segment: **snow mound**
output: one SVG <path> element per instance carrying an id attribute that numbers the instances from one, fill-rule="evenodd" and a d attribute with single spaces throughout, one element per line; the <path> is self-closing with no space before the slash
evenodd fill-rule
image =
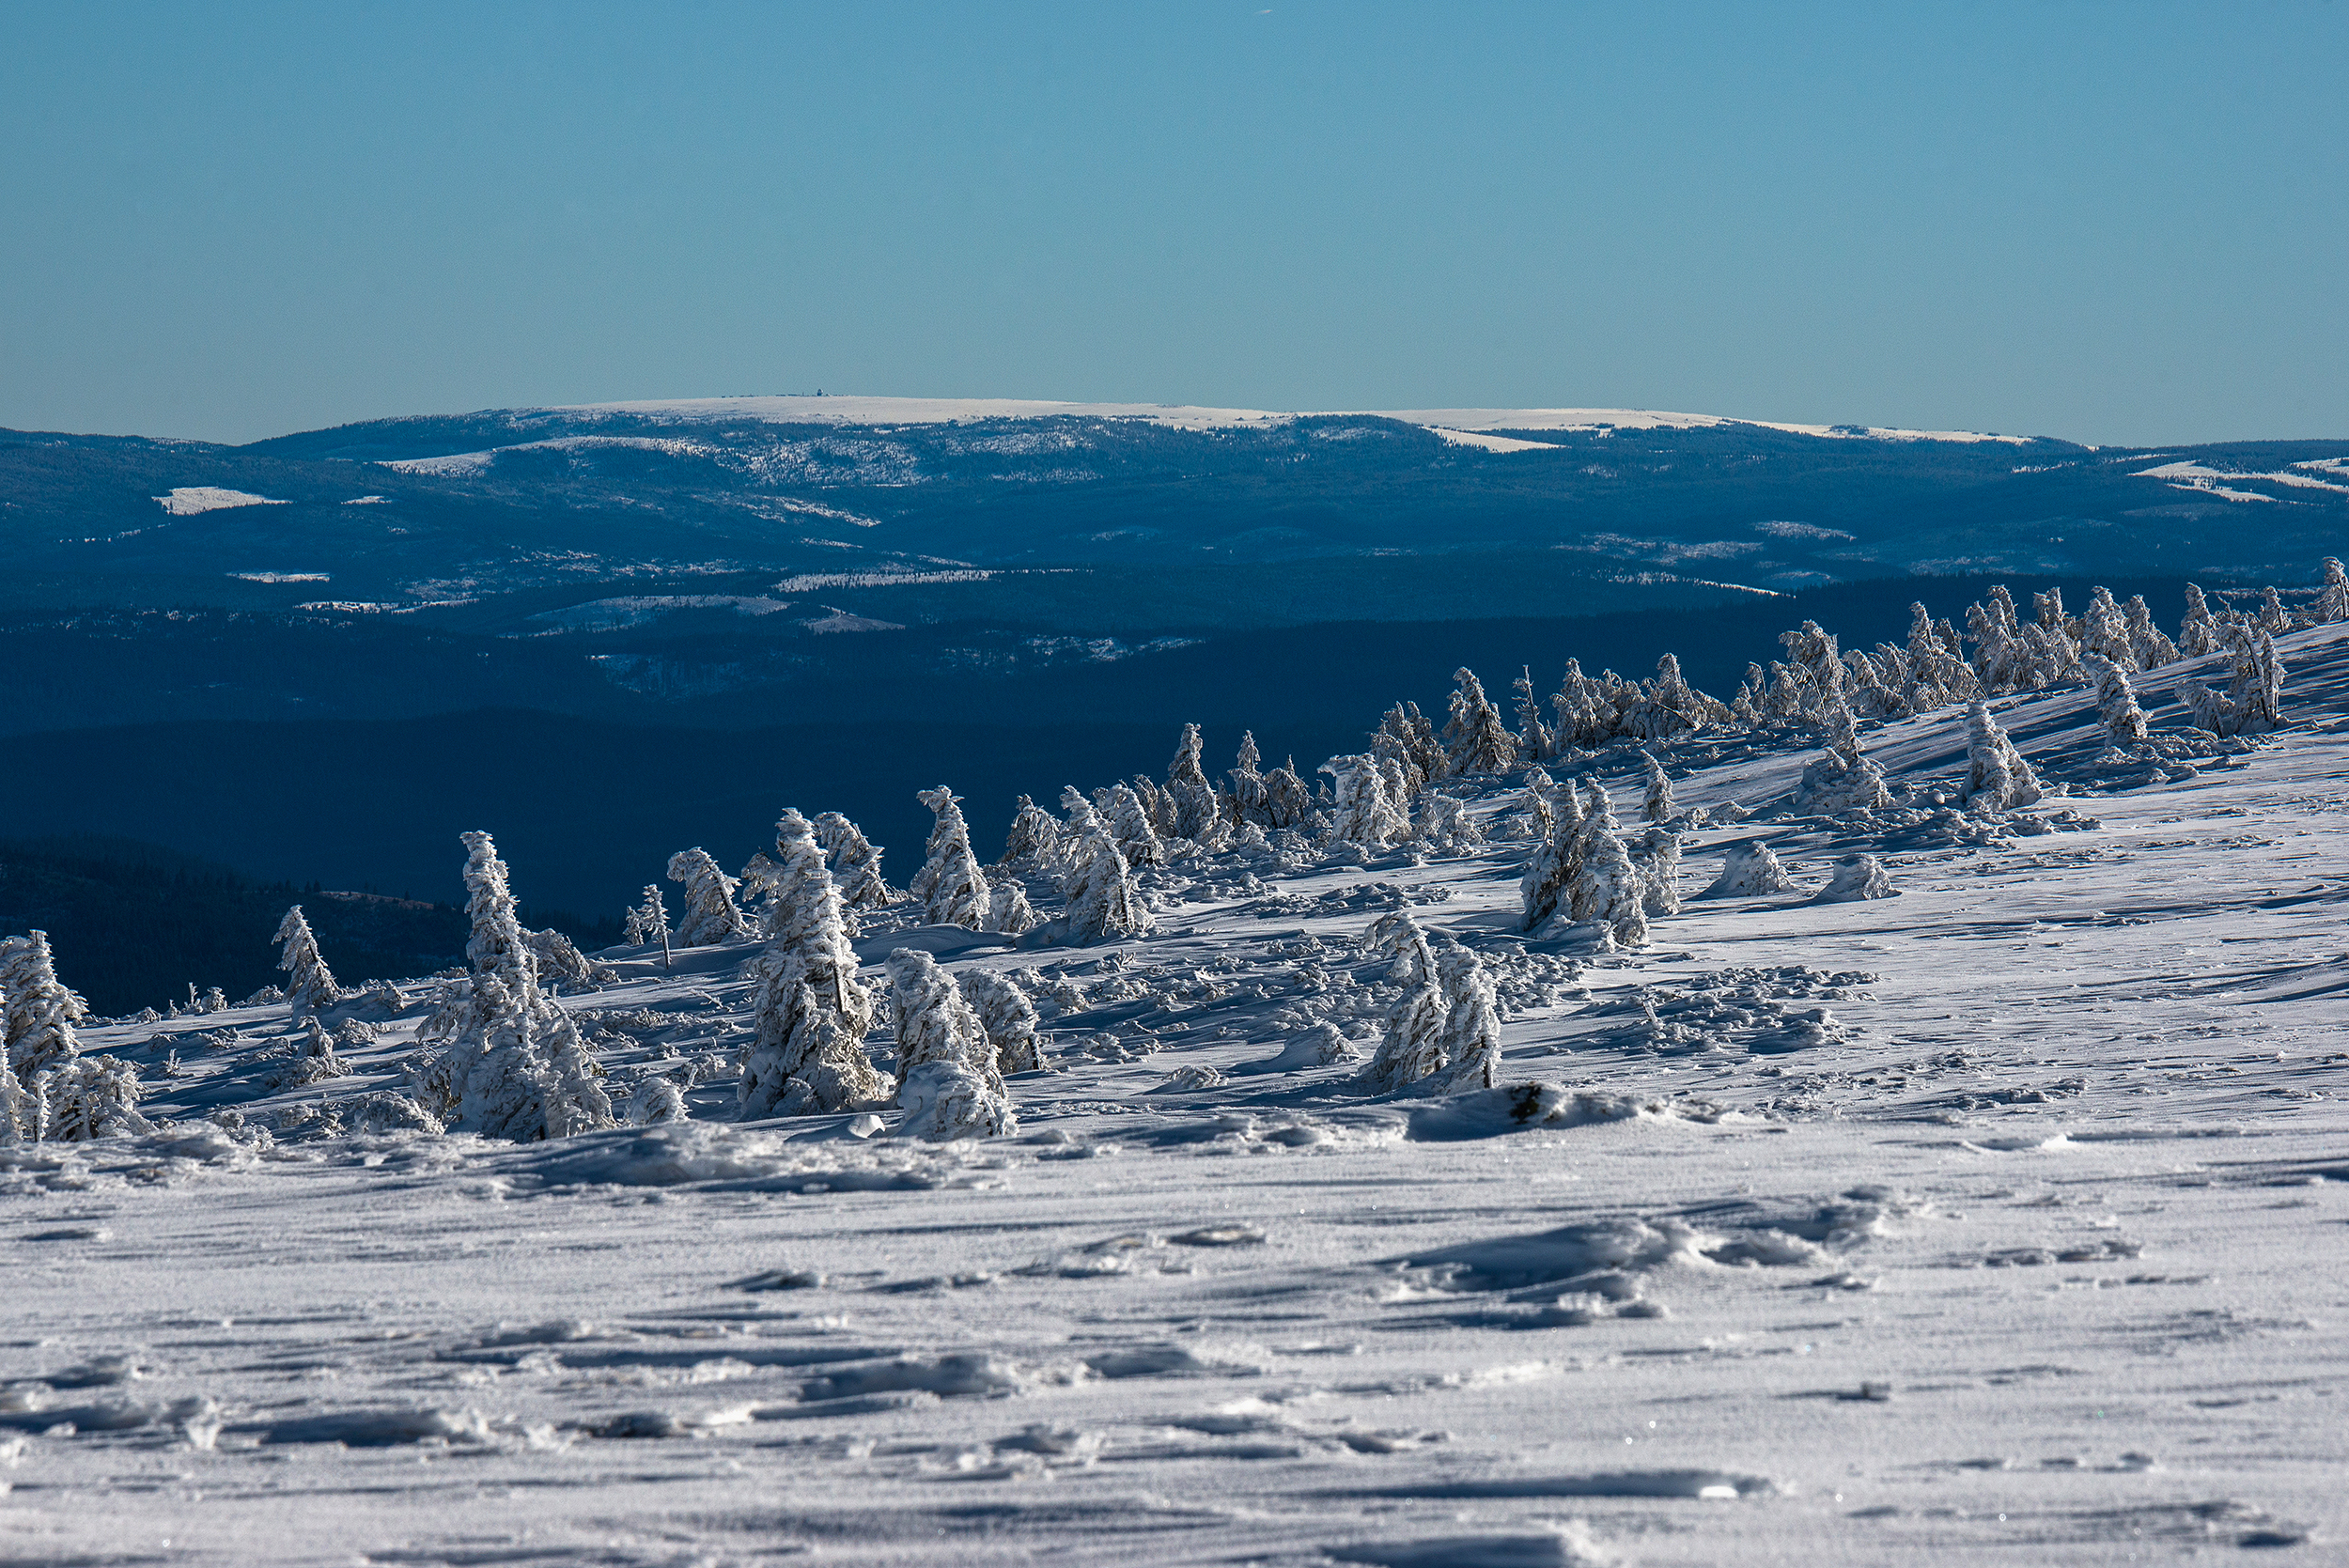
<path id="1" fill-rule="evenodd" d="M 1708 1102 L 1663 1099 L 1596 1091 L 1564 1090 L 1548 1083 L 1532 1082 L 1469 1093 L 1408 1110 L 1408 1138 L 1414 1141 L 1446 1141 L 1490 1137 L 1528 1130 L 1635 1122 L 1719 1121 L 1724 1113 Z"/>
<path id="2" fill-rule="evenodd" d="M 958 1353 L 933 1358 L 907 1357 L 844 1369 L 801 1386 L 801 1399 L 804 1403 L 907 1391 L 927 1392 L 944 1398 L 1002 1398 L 1027 1389 L 1034 1380 L 1007 1359 L 982 1353 Z"/>
<path id="3" fill-rule="evenodd" d="M 373 1448 L 423 1443 L 485 1443 L 490 1438 L 487 1420 L 473 1409 L 454 1411 L 427 1406 L 341 1411 L 277 1421 L 264 1430 L 261 1440 L 270 1444 L 334 1443 L 352 1448 Z"/>
<path id="4" fill-rule="evenodd" d="M 921 1190 L 953 1185 L 964 1170 L 965 1157 L 951 1149 L 792 1141 L 776 1133 L 689 1122 L 578 1135 L 490 1157 L 499 1173 L 549 1188 L 597 1185 L 657 1188 L 717 1182 L 759 1190 Z"/>
<path id="5" fill-rule="evenodd" d="M 1579 1519 L 1553 1528 L 1541 1534 L 1500 1534 L 1426 1539 L 1404 1543 L 1365 1543 L 1325 1548 L 1325 1555 L 1337 1561 L 1376 1565 L 1379 1568 L 1602 1568 L 1618 1560 L 1614 1554 L 1599 1545 Z"/>
<path id="6" fill-rule="evenodd" d="M 1701 899 L 1760 895 L 1786 892 L 1795 885 L 1775 853 L 1766 844 L 1747 840 L 1728 846 L 1721 874 L 1697 896 Z"/>
<path id="7" fill-rule="evenodd" d="M 1875 856 L 1862 854 L 1838 863 L 1828 884 L 1811 899 L 1812 903 L 1831 903 L 1878 899 L 1901 896 L 1899 890 L 1892 887 L 1880 862 Z"/>

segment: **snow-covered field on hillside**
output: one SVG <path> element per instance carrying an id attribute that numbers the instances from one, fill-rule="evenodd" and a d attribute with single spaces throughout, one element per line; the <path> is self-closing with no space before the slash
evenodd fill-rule
<path id="1" fill-rule="evenodd" d="M 139 1065 L 153 1133 L 2 1148 L 0 1561 L 58 1563 L 1347 1563 L 1434 1565 L 2163 1561 L 2272 1546 L 2288 1561 L 2336 1560 L 2349 1540 L 2349 967 L 2341 924 L 2349 785 L 2349 624 L 2284 635 L 2284 725 L 2258 740 L 2155 755 L 2186 723 L 2166 671 L 2139 677 L 2156 744 L 2133 762 L 2106 750 L 2093 691 L 2073 685 L 1990 705 L 2033 768 L 2066 790 L 2002 826 L 1946 812 L 1861 837 L 1831 815 L 1723 811 L 1787 795 L 1818 743 L 1658 745 L 1683 809 L 1707 807 L 1643 949 L 1519 934 L 1520 873 L 1532 851 L 1522 771 L 1466 784 L 1483 846 L 1331 859 L 1239 849 L 1176 862 L 1144 878 L 1155 935 L 1057 947 L 880 914 L 854 940 L 868 983 L 898 947 L 927 949 L 947 970 L 1023 971 L 1047 1032 L 1045 1069 L 1008 1078 L 1016 1133 L 937 1143 L 898 1136 L 899 1110 L 735 1121 L 759 940 L 600 954 L 611 978 L 560 996 L 616 1106 L 661 1079 L 691 1117 L 521 1144 L 398 1126 L 428 983 L 347 1010 L 371 1022 L 332 1079 L 283 1090 L 286 1003 L 84 1029 L 81 1046 Z M 1502 1017 L 1500 1088 L 1373 1095 L 1358 1080 L 1395 992 L 1365 933 L 1397 908 L 1479 958 Z M 1966 771 L 1961 706 L 1867 726 L 1866 750 L 1897 789 Z M 1795 876 L 1788 892 L 1700 899 L 1731 845 L 1761 838 Z M 1647 784 L 1638 750 L 1618 744 L 1569 771 L 1600 778 L 1629 822 Z M 1875 854 L 1899 896 L 1812 903 L 1842 857 Z M 886 1080 L 889 1030 L 866 1040 Z"/>

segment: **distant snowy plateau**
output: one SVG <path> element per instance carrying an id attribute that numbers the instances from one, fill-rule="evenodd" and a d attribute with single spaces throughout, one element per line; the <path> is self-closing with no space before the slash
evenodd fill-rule
<path id="1" fill-rule="evenodd" d="M 0 1412 L 0 1561 L 33 1563 L 1204 1563 L 1448 1565 L 2167 1561 L 2275 1547 L 2282 1561 L 2341 1561 L 2349 1528 L 2349 968 L 2341 924 L 2349 762 L 2349 623 L 2283 634 L 2282 724 L 2254 740 L 2191 739 L 2172 664 L 2137 676 L 2153 739 L 2117 751 L 2077 683 L 1990 703 L 2050 798 L 2010 813 L 1948 809 L 1969 755 L 1964 706 L 1860 726 L 1899 809 L 1827 815 L 1791 803 L 1820 742 L 1787 726 L 1652 741 L 1686 817 L 1676 913 L 1657 913 L 1644 948 L 1520 934 L 1520 872 L 1535 851 L 1524 770 L 1447 782 L 1485 842 L 1343 856 L 1242 845 L 1142 872 L 1155 934 L 1096 945 L 1041 945 L 872 912 L 855 940 L 871 985 L 895 947 L 926 947 L 947 971 L 1020 972 L 1047 1029 L 1046 1068 L 1009 1077 L 1016 1133 L 941 1143 L 902 1137 L 900 1111 L 735 1121 L 757 941 L 594 955 L 609 973 L 561 994 L 617 1104 L 656 1077 L 678 1088 L 691 1118 L 521 1144 L 396 1126 L 383 1117 L 433 1004 L 430 980 L 345 1004 L 344 1077 L 272 1091 L 291 1027 L 285 1003 L 84 1029 L 81 1047 L 139 1066 L 154 1132 L 0 1149 L 8 1382 Z M 1397 908 L 1477 959 L 1499 993 L 1499 1088 L 1373 1094 L 1360 1078 L 1397 989 L 1365 934 Z M 1620 741 L 1548 767 L 1603 784 L 1630 823 L 1648 785 L 1639 749 Z M 1732 846 L 1762 840 L 1794 874 L 1786 892 L 1701 898 Z M 1858 854 L 1875 856 L 1898 896 L 1813 900 Z"/>

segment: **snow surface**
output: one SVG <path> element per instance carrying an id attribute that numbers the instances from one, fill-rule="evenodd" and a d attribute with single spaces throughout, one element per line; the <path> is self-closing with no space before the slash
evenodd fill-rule
<path id="1" fill-rule="evenodd" d="M 696 1119 L 521 1146 L 387 1129 L 322 1136 L 317 1106 L 365 1126 L 363 1090 L 396 1088 L 423 988 L 333 1083 L 265 1089 L 283 1006 L 88 1030 L 150 1079 L 157 1135 L 0 1152 L 0 1220 L 10 1241 L 0 1434 L 0 1558 L 22 1562 L 1680 1564 L 2173 1561 L 2278 1547 L 2282 1561 L 2338 1561 L 2348 1533 L 2349 1065 L 2340 846 L 2349 802 L 2349 627 L 2284 637 L 2289 728 L 2265 742 L 2149 774 L 2102 751 L 2092 695 L 2079 689 L 1996 703 L 1999 721 L 2075 815 L 2062 831 L 1892 844 L 1824 819 L 1764 815 L 1690 839 L 1683 889 L 1711 882 L 1729 845 L 1765 838 L 1794 873 L 1785 893 L 1693 903 L 1639 954 L 1591 958 L 1519 941 L 1516 778 L 1465 787 L 1494 843 L 1467 856 L 1286 866 L 1232 857 L 1150 872 L 1159 936 L 1103 948 L 1023 950 L 972 931 L 874 928 L 856 943 L 869 978 L 894 946 L 921 945 L 948 969 L 1037 970 L 1053 1070 L 1013 1077 L 1019 1136 L 936 1146 L 894 1138 L 897 1112 L 734 1125 L 731 1054 L 745 1037 L 750 945 L 606 953 L 614 981 L 566 998 L 615 1090 L 667 1076 Z M 1359 950 L 1371 921 L 1398 904 L 1481 955 L 1502 995 L 1504 1088 L 1449 1099 L 1365 1097 L 1296 1043 L 1330 1024 L 1364 1044 L 1382 970 Z M 1684 810 L 1782 796 L 1812 752 L 1704 738 L 1658 744 Z M 1962 709 L 1862 731 L 1896 784 L 1963 770 Z M 1810 903 L 1838 859 L 1877 855 L 1901 897 Z M 2139 679 L 2156 733 L 2179 733 L 2175 667 Z M 1595 759 L 1628 819 L 1642 770 L 1627 747 Z"/>
<path id="2" fill-rule="evenodd" d="M 193 516 L 208 511 L 255 505 L 289 505 L 289 501 L 269 498 L 248 492 L 212 487 L 184 487 L 172 489 L 167 495 L 152 497 L 171 516 Z"/>

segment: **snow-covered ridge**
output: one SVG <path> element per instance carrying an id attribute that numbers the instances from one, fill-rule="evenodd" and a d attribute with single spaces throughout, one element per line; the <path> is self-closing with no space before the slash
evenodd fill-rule
<path id="1" fill-rule="evenodd" d="M 167 495 L 152 497 L 169 515 L 179 517 L 197 515 L 209 511 L 256 505 L 280 505 L 291 504 L 287 501 L 237 490 L 214 487 L 181 487 L 171 489 Z"/>
<path id="2" fill-rule="evenodd" d="M 1825 438 L 2026 443 L 2031 439 L 1965 431 L 1924 431 L 1844 425 L 1805 424 L 1643 410 L 1575 408 L 1275 411 L 1195 406 L 1008 399 L 826 396 L 639 400 L 557 407 L 529 411 L 580 415 L 628 414 L 698 424 L 737 418 L 781 424 L 890 427 L 1015 419 L 1089 418 L 1139 421 L 1176 429 L 1208 430 L 1271 426 L 1301 418 L 1359 416 L 1392 419 L 1430 428 L 1449 440 L 1503 430 L 1590 432 L 1605 429 L 1689 429 L 1750 426 Z M 1510 443 L 1488 450 L 1532 450 L 1546 443 Z"/>

